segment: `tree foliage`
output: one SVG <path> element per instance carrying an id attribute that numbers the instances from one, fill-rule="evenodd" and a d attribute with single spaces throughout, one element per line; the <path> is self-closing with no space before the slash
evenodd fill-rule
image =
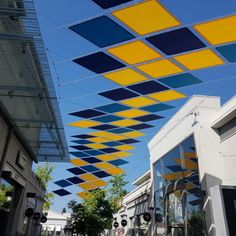
<path id="1" fill-rule="evenodd" d="M 47 189 L 49 182 L 53 180 L 52 173 L 55 167 L 53 165 L 49 165 L 49 163 L 46 163 L 46 164 L 38 166 L 34 173 L 35 175 L 42 187 L 46 190 L 45 199 L 46 202 L 43 205 L 43 211 L 47 212 L 49 210 L 53 203 L 54 195 L 52 192 L 47 192 Z"/>
<path id="2" fill-rule="evenodd" d="M 77 234 L 91 236 L 97 236 L 102 234 L 105 229 L 110 229 L 112 225 L 113 218 L 113 214 L 117 212 L 120 208 L 119 204 L 122 198 L 127 192 L 123 187 L 128 183 L 124 179 L 124 175 L 114 176 L 109 182 L 108 188 L 104 189 L 96 189 L 89 193 L 82 203 L 78 203 L 74 200 L 69 202 L 68 207 L 73 211 L 71 216 L 72 220 L 72 228 Z"/>

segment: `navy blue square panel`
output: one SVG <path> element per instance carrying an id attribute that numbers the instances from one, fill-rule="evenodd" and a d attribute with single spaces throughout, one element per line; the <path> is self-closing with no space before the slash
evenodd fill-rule
<path id="1" fill-rule="evenodd" d="M 75 156 L 76 157 L 84 157 L 89 156 L 89 155 L 83 152 L 79 152 L 78 150 L 78 152 L 74 151 L 70 152 L 69 153 Z"/>
<path id="2" fill-rule="evenodd" d="M 83 160 L 91 164 L 96 163 L 103 162 L 101 160 L 94 157 L 90 157 L 86 158 L 83 158 Z"/>
<path id="3" fill-rule="evenodd" d="M 111 133 L 120 134 L 132 131 L 133 130 L 131 130 L 127 128 L 118 128 L 110 130 Z"/>
<path id="4" fill-rule="evenodd" d="M 133 118 L 136 120 L 144 122 L 149 121 L 155 120 L 163 118 L 162 116 L 155 115 L 153 114 L 149 114 L 151 115 L 147 115 L 139 117 Z"/>
<path id="5" fill-rule="evenodd" d="M 66 187 L 72 185 L 71 183 L 65 180 L 61 180 L 54 182 L 54 183 L 61 187 Z"/>
<path id="6" fill-rule="evenodd" d="M 67 180 L 74 184 L 78 184 L 84 182 L 84 180 L 83 180 L 78 177 L 74 176 L 74 177 L 67 178 Z"/>
<path id="7" fill-rule="evenodd" d="M 104 154 L 103 152 L 96 150 L 90 150 L 88 151 L 84 151 L 88 154 L 94 156 Z"/>
<path id="8" fill-rule="evenodd" d="M 85 110 L 84 110 L 77 112 L 70 113 L 69 115 L 78 116 L 78 117 L 87 118 L 97 117 L 98 116 L 105 115 L 105 113 L 100 111 L 98 111 L 91 109 L 87 109 Z"/>
<path id="9" fill-rule="evenodd" d="M 149 128 L 153 128 L 154 126 L 147 124 L 143 123 L 141 124 L 134 125 L 132 126 L 127 127 L 134 130 L 140 130 Z"/>
<path id="10" fill-rule="evenodd" d="M 84 150 L 89 150 L 92 148 L 86 147 L 88 146 L 78 145 L 73 146 L 75 145 L 69 147 L 71 147 L 72 148 L 83 151 Z"/>
<path id="11" fill-rule="evenodd" d="M 126 144 L 128 144 L 137 143 L 141 141 L 133 139 L 132 139 L 126 139 L 119 141 Z"/>
<path id="12" fill-rule="evenodd" d="M 227 45 L 215 48 L 228 60 L 228 61 L 232 63 L 235 62 L 236 62 L 236 44 L 229 44 L 231 45 Z"/>
<path id="13" fill-rule="evenodd" d="M 57 190 L 53 191 L 54 193 L 60 196 L 65 196 L 71 194 L 69 191 L 62 189 Z"/>
<path id="14" fill-rule="evenodd" d="M 112 153 L 120 151 L 114 148 L 105 148 L 103 149 L 99 149 L 102 151 L 106 153 Z"/>
<path id="15" fill-rule="evenodd" d="M 125 65 L 106 54 L 102 52 L 96 52 L 98 53 L 90 54 L 90 55 L 75 59 L 74 62 L 86 68 L 91 71 L 99 74 L 122 68 L 126 66 Z"/>
<path id="16" fill-rule="evenodd" d="M 109 163 L 114 165 L 117 166 L 118 166 L 129 163 L 129 162 L 126 161 L 122 159 L 116 159 L 118 160 L 109 161 Z"/>
<path id="17" fill-rule="evenodd" d="M 118 24 L 108 17 L 106 16 L 101 16 L 82 23 L 69 27 L 70 29 L 85 38 L 99 47 L 104 47 L 119 43 L 128 40 L 132 39 L 135 37 L 133 35 L 123 28 Z"/>
<path id="18" fill-rule="evenodd" d="M 202 83 L 202 81 L 191 74 L 187 73 L 184 74 L 182 74 L 168 77 L 158 80 L 165 84 L 172 87 L 173 88 L 177 88 L 192 85 L 200 83 Z"/>
<path id="19" fill-rule="evenodd" d="M 102 124 L 104 125 L 100 125 L 91 127 L 92 129 L 101 130 L 108 130 L 116 128 L 117 127 L 112 125 L 106 124 Z"/>
<path id="20" fill-rule="evenodd" d="M 116 103 L 113 103 L 111 104 L 98 107 L 95 108 L 95 109 L 105 112 L 109 113 L 113 113 L 123 111 L 129 109 L 130 109 L 130 107 Z"/>
<path id="21" fill-rule="evenodd" d="M 189 51 L 205 47 L 206 45 L 194 34 L 187 28 L 182 28 L 180 29 L 179 29 L 160 34 L 156 35 L 146 38 L 146 40 L 162 51 L 168 55 L 172 55 L 175 54 Z"/>
<path id="22" fill-rule="evenodd" d="M 123 119 L 123 118 L 117 116 L 111 115 L 105 115 L 107 116 L 103 116 L 95 118 L 93 120 L 106 123 L 109 122 L 117 121 Z"/>
<path id="23" fill-rule="evenodd" d="M 99 169 L 92 165 L 88 165 L 86 166 L 85 166 L 80 167 L 84 170 L 88 172 L 94 172 L 99 170 Z"/>
<path id="24" fill-rule="evenodd" d="M 131 98 L 139 96 L 139 95 L 129 90 L 123 88 L 119 88 L 117 89 L 111 90 L 104 92 L 98 94 L 100 95 L 115 101 L 118 101 Z"/>
<path id="25" fill-rule="evenodd" d="M 148 106 L 143 107 L 140 109 L 150 112 L 157 112 L 166 110 L 174 108 L 175 107 L 162 103 L 158 103 L 160 104 L 156 104 Z"/>
<path id="26" fill-rule="evenodd" d="M 92 138 L 96 136 L 91 135 L 83 134 L 81 135 L 74 135 L 70 137 L 72 137 L 84 139 Z"/>
<path id="27" fill-rule="evenodd" d="M 173 172 L 175 172 L 184 171 L 182 167 L 178 165 L 174 165 L 172 166 L 166 166 L 166 168 L 167 168 Z"/>
<path id="28" fill-rule="evenodd" d="M 95 172 L 92 174 L 99 178 L 104 178 L 110 176 L 111 176 L 111 175 L 104 171 L 97 171 L 99 172 Z"/>
<path id="29" fill-rule="evenodd" d="M 132 1 L 130 0 L 91 0 L 93 1 L 101 7 L 101 8 L 106 9 L 113 7 L 114 7 L 123 3 L 126 3 Z"/>
<path id="30" fill-rule="evenodd" d="M 76 175 L 78 175 L 86 173 L 85 171 L 77 167 L 75 167 L 67 169 L 68 171 Z"/>
<path id="31" fill-rule="evenodd" d="M 104 145 L 112 147 L 115 146 L 123 145 L 121 144 L 123 143 L 117 142 L 112 141 L 114 142 L 109 142 L 103 143 Z"/>
<path id="32" fill-rule="evenodd" d="M 85 140 L 72 140 L 71 142 L 79 144 L 89 144 L 93 142 L 86 140 Z"/>
<path id="33" fill-rule="evenodd" d="M 152 93 L 158 92 L 166 90 L 170 89 L 169 88 L 154 81 L 147 81 L 149 82 L 145 82 L 129 86 L 127 87 L 130 89 L 143 95 L 144 95 Z"/>

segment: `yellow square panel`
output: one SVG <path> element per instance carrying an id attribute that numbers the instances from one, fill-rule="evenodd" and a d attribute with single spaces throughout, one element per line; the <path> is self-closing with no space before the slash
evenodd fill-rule
<path id="1" fill-rule="evenodd" d="M 131 138 L 135 138 L 139 137 L 144 136 L 144 133 L 143 133 L 136 131 L 130 131 L 132 132 L 128 132 L 124 133 L 124 136 Z"/>
<path id="2" fill-rule="evenodd" d="M 107 161 L 116 160 L 117 158 L 109 154 L 103 154 L 95 157 L 103 161 Z"/>
<path id="3" fill-rule="evenodd" d="M 124 120 L 117 121 L 113 122 L 110 123 L 117 126 L 125 127 L 135 125 L 142 123 L 141 122 L 133 120 L 124 119 Z"/>
<path id="4" fill-rule="evenodd" d="M 94 185 L 86 182 L 84 183 L 79 184 L 79 187 L 83 189 L 88 190 L 96 189 L 98 187 Z"/>
<path id="5" fill-rule="evenodd" d="M 156 59 L 161 57 L 161 55 L 151 48 L 142 42 L 140 41 L 136 41 L 134 42 L 128 43 L 120 46 L 109 49 L 108 48 L 108 52 L 109 52 L 117 57 L 122 60 L 129 64 L 135 64 L 146 61 Z"/>
<path id="6" fill-rule="evenodd" d="M 90 141 L 99 143 L 108 142 L 109 140 L 110 139 L 106 139 L 101 137 L 93 137 L 95 138 L 91 138 L 87 139 L 90 140 Z"/>
<path id="7" fill-rule="evenodd" d="M 86 191 L 82 191 L 84 192 L 78 192 L 77 195 L 81 198 L 85 198 L 89 197 L 89 195 L 90 193 Z"/>
<path id="8" fill-rule="evenodd" d="M 100 125 L 102 123 L 98 122 L 89 120 L 82 120 L 80 121 L 79 121 L 68 124 L 70 126 L 82 128 L 88 128 L 94 126 Z"/>
<path id="9" fill-rule="evenodd" d="M 115 148 L 121 151 L 133 150 L 135 148 L 133 146 L 129 145 L 119 145 L 121 146 L 116 146 Z"/>
<path id="10" fill-rule="evenodd" d="M 124 172 L 124 170 L 117 167 L 115 168 L 114 168 L 106 170 L 106 172 L 112 175 L 117 175 L 125 173 Z"/>
<path id="11" fill-rule="evenodd" d="M 83 166 L 89 164 L 89 163 L 81 159 L 77 159 L 79 158 L 75 159 L 70 159 L 70 162 L 75 165 L 78 166 Z"/>
<path id="12" fill-rule="evenodd" d="M 210 67 L 224 64 L 223 60 L 219 57 L 212 51 L 209 49 L 204 49 L 206 50 L 197 51 L 189 53 L 176 56 L 173 58 L 190 70 L 192 70 Z"/>
<path id="13" fill-rule="evenodd" d="M 90 181 L 98 179 L 97 178 L 97 177 L 91 174 L 87 173 L 79 175 L 80 178 L 86 181 Z"/>
<path id="14" fill-rule="evenodd" d="M 183 70 L 171 61 L 167 59 L 162 59 L 164 60 L 160 60 L 148 63 L 138 66 L 137 67 L 138 69 L 151 76 L 155 78 L 161 77 L 169 75 L 177 74 L 178 73 L 183 72 Z"/>
<path id="15" fill-rule="evenodd" d="M 131 153 L 125 152 L 114 152 L 116 153 L 112 153 L 112 156 L 119 158 L 121 158 L 126 157 L 131 155 Z"/>
<path id="16" fill-rule="evenodd" d="M 236 15 L 232 16 L 226 17 L 223 18 L 204 23 L 199 24 L 193 27 L 207 40 L 207 41 L 213 45 L 216 45 L 236 41 Z"/>
<path id="17" fill-rule="evenodd" d="M 92 135 L 106 138 L 112 140 L 121 140 L 125 138 L 121 135 L 115 134 L 109 132 L 103 131 L 97 131 L 99 132 L 95 132 L 89 133 Z"/>
<path id="18" fill-rule="evenodd" d="M 140 97 L 133 98 L 125 100 L 124 99 L 121 103 L 125 105 L 127 105 L 133 107 L 138 107 L 136 108 L 140 107 L 156 104 L 157 102 L 152 100 L 145 97 L 140 96 Z"/>
<path id="19" fill-rule="evenodd" d="M 128 110 L 122 111 L 115 113 L 117 116 L 121 116 L 127 118 L 132 118 L 142 116 L 149 114 L 148 112 L 136 109 L 130 109 Z"/>
<path id="20" fill-rule="evenodd" d="M 173 100 L 181 99 L 186 97 L 185 95 L 179 92 L 172 90 L 168 90 L 166 91 L 150 94 L 149 96 L 153 98 L 159 100 L 157 101 L 165 102 Z"/>
<path id="21" fill-rule="evenodd" d="M 105 74 L 104 73 L 104 77 L 117 83 L 120 85 L 129 85 L 140 82 L 148 80 L 149 79 L 136 71 L 132 69 L 128 68 L 129 69 L 124 69 L 117 71 Z"/>
<path id="22" fill-rule="evenodd" d="M 132 5 L 132 6 L 115 11 L 112 14 L 125 24 L 136 32 L 141 35 L 143 35 L 157 31 L 173 27 L 180 25 L 180 22 L 172 15 L 158 2 L 154 0 L 150 0 L 141 3 Z"/>
<path id="23" fill-rule="evenodd" d="M 96 167 L 104 170 L 112 168 L 114 168 L 114 165 L 111 164 L 106 162 L 99 162 L 101 163 L 97 163 L 93 165 L 96 166 Z"/>
<path id="24" fill-rule="evenodd" d="M 94 149 L 98 149 L 107 148 L 107 146 L 99 143 L 93 143 L 89 144 L 86 144 L 86 146 Z"/>
<path id="25" fill-rule="evenodd" d="M 96 186 L 97 187 L 102 187 L 107 185 L 107 182 L 104 181 L 100 179 L 95 181 L 90 182 L 90 184 L 92 184 Z"/>

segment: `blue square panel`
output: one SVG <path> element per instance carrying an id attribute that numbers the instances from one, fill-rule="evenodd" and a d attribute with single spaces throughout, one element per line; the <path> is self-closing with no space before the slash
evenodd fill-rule
<path id="1" fill-rule="evenodd" d="M 117 89 L 111 90 L 104 92 L 98 94 L 100 95 L 115 101 L 118 101 L 131 98 L 139 96 L 139 95 L 129 90 L 123 88 L 119 88 Z"/>
<path id="2" fill-rule="evenodd" d="M 96 107 L 96 109 L 101 111 L 109 113 L 113 113 L 123 111 L 129 109 L 130 109 L 130 107 L 116 103 L 113 103 L 111 104 L 98 107 Z"/>
<path id="3" fill-rule="evenodd" d="M 93 54 L 79 58 L 75 59 L 74 62 L 94 72 L 99 74 L 122 68 L 126 66 L 122 63 L 118 61 L 113 58 L 102 52 L 98 52 Z"/>
<path id="4" fill-rule="evenodd" d="M 163 118 L 164 117 L 156 115 L 152 114 L 149 114 L 151 115 L 147 115 L 139 117 L 133 118 L 136 120 L 144 122 L 155 120 Z"/>
<path id="5" fill-rule="evenodd" d="M 71 183 L 65 180 L 61 180 L 54 182 L 54 183 L 61 187 L 67 187 L 73 184 L 71 184 Z"/>
<path id="6" fill-rule="evenodd" d="M 101 8 L 106 9 L 120 5 L 120 4 L 129 2 L 132 0 L 91 0 L 93 1 L 101 7 Z"/>
<path id="7" fill-rule="evenodd" d="M 166 110 L 174 108 L 175 107 L 162 103 L 158 104 L 156 104 L 148 106 L 143 107 L 140 109 L 150 112 L 157 112 Z"/>
<path id="8" fill-rule="evenodd" d="M 144 124 L 139 124 L 127 127 L 134 130 L 140 130 L 149 128 L 153 128 L 154 126 L 148 124 L 142 123 Z"/>
<path id="9" fill-rule="evenodd" d="M 84 139 L 92 138 L 96 136 L 94 136 L 85 134 L 80 134 L 82 135 L 74 135 L 70 137 L 72 137 Z"/>
<path id="10" fill-rule="evenodd" d="M 76 175 L 78 175 L 86 173 L 85 171 L 77 167 L 75 167 L 67 169 L 68 171 Z"/>
<path id="11" fill-rule="evenodd" d="M 111 175 L 104 171 L 97 171 L 99 172 L 94 172 L 93 175 L 97 176 L 99 178 L 104 178 L 110 176 L 111 176 Z"/>
<path id="12" fill-rule="evenodd" d="M 182 74 L 168 77 L 158 80 L 165 84 L 172 87 L 173 88 L 177 88 L 192 85 L 200 83 L 202 83 L 202 81 L 191 74 L 187 73 L 184 74 Z"/>
<path id="13" fill-rule="evenodd" d="M 74 146 L 69 146 L 72 148 L 83 151 L 84 150 L 88 150 L 92 149 L 86 146 L 80 145 L 72 145 Z"/>
<path id="14" fill-rule="evenodd" d="M 120 134 L 132 131 L 132 130 L 125 128 L 118 128 L 110 130 L 111 133 Z"/>
<path id="15" fill-rule="evenodd" d="M 88 172 L 94 172 L 99 170 L 99 169 L 92 165 L 88 165 L 86 166 L 85 166 L 80 167 L 84 170 Z"/>
<path id="16" fill-rule="evenodd" d="M 232 62 L 230 63 L 236 62 L 236 44 L 229 44 L 231 45 L 227 45 L 220 47 L 215 48 L 230 62 Z"/>
<path id="17" fill-rule="evenodd" d="M 103 149 L 99 149 L 102 151 L 106 153 L 112 153 L 120 151 L 114 148 L 105 148 Z"/>
<path id="18" fill-rule="evenodd" d="M 94 157 L 89 157 L 87 158 L 83 158 L 83 160 L 91 164 L 102 162 L 101 160 Z"/>
<path id="19" fill-rule="evenodd" d="M 111 115 L 105 115 L 107 116 L 103 116 L 95 118 L 93 120 L 106 123 L 109 122 L 117 121 L 123 119 L 123 118 L 117 116 Z"/>
<path id="20" fill-rule="evenodd" d="M 80 151 L 76 152 L 76 151 L 73 152 L 74 151 L 70 152 L 68 152 L 76 157 L 84 157 L 89 156 L 89 155 L 83 152 L 78 152 Z"/>
<path id="21" fill-rule="evenodd" d="M 194 34 L 187 28 L 183 28 L 179 29 L 160 34 L 149 37 L 146 40 L 162 51 L 168 55 L 172 55 L 175 54 L 189 51 L 205 47 L 205 44 Z"/>
<path id="22" fill-rule="evenodd" d="M 93 142 L 86 140 L 85 140 L 72 140 L 71 142 L 79 144 L 89 144 Z"/>
<path id="23" fill-rule="evenodd" d="M 53 191 L 54 193 L 60 196 L 65 196 L 71 194 L 69 191 L 62 189 L 57 190 Z"/>
<path id="24" fill-rule="evenodd" d="M 166 90 L 170 89 L 169 88 L 154 81 L 147 81 L 149 82 L 145 82 L 137 84 L 130 86 L 128 86 L 128 88 L 143 95 L 144 95 L 148 94 L 162 91 Z"/>
<path id="25" fill-rule="evenodd" d="M 96 150 L 90 150 L 88 151 L 84 151 L 88 154 L 94 156 L 104 154 L 103 152 Z"/>
<path id="26" fill-rule="evenodd" d="M 73 177 L 67 178 L 67 180 L 74 184 L 78 184 L 83 182 L 85 181 L 80 178 L 75 176 Z"/>
<path id="27" fill-rule="evenodd" d="M 137 143 L 141 141 L 133 139 L 132 139 L 126 139 L 119 141 L 126 144 L 128 144 Z"/>
<path id="28" fill-rule="evenodd" d="M 100 111 L 98 111 L 91 109 L 87 109 L 85 110 L 84 110 L 76 112 L 71 113 L 68 115 L 79 116 L 77 117 L 88 118 L 96 117 L 98 116 L 105 115 L 105 113 Z"/>
<path id="29" fill-rule="evenodd" d="M 104 125 L 100 125 L 91 127 L 92 129 L 101 130 L 108 130 L 116 128 L 117 127 L 112 125 L 106 124 L 102 124 Z"/>
<path id="30" fill-rule="evenodd" d="M 122 159 L 116 159 L 118 160 L 109 161 L 109 163 L 114 165 L 117 166 L 123 165 L 128 163 L 130 163 Z"/>
<path id="31" fill-rule="evenodd" d="M 134 36 L 111 19 L 109 17 L 105 16 L 101 16 L 91 20 L 69 27 L 70 29 L 85 38 L 99 47 L 105 47 L 125 41 L 134 38 Z M 111 1 L 106 1 L 109 2 Z"/>
<path id="32" fill-rule="evenodd" d="M 102 144 L 104 144 L 104 145 L 112 147 L 122 145 L 120 142 L 107 142 Z"/>

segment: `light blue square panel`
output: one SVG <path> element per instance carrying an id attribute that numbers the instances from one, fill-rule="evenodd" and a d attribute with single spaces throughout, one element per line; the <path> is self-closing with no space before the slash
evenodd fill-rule
<path id="1" fill-rule="evenodd" d="M 118 166 L 129 163 L 129 162 L 126 161 L 122 159 L 118 159 L 118 160 L 109 161 L 110 164 L 112 164 L 116 166 Z"/>
<path id="2" fill-rule="evenodd" d="M 133 35 L 107 16 L 101 16 L 94 19 L 78 24 L 69 27 L 70 29 L 83 37 L 93 43 L 99 47 L 104 47 L 119 43 L 128 40 L 132 39 L 135 37 Z"/>
<path id="3" fill-rule="evenodd" d="M 116 121 L 124 119 L 122 118 L 117 116 L 111 115 L 105 115 L 107 116 L 103 116 L 96 118 L 93 119 L 93 120 L 101 122 L 106 122 L 104 123 L 108 122 L 111 122 Z"/>
<path id="4" fill-rule="evenodd" d="M 148 106 L 143 107 L 140 109 L 150 112 L 157 112 L 166 110 L 174 108 L 175 107 L 162 103 L 158 103 L 160 104 L 156 104 Z"/>
<path id="5" fill-rule="evenodd" d="M 236 62 L 236 44 L 229 44 L 231 45 L 227 45 L 220 47 L 215 48 L 228 60 L 228 61 L 234 63 L 232 62 Z"/>
<path id="6" fill-rule="evenodd" d="M 115 129 L 110 130 L 108 131 L 112 133 L 119 134 L 124 133 L 132 131 L 131 129 L 123 128 L 117 128 Z"/>
<path id="7" fill-rule="evenodd" d="M 187 73 L 183 74 L 167 77 L 162 79 L 157 80 L 160 81 L 166 85 L 167 85 L 173 88 L 177 88 L 187 86 L 196 84 L 201 83 L 202 83 L 202 81 L 191 74 Z"/>
<path id="8" fill-rule="evenodd" d="M 109 113 L 113 113 L 123 111 L 129 109 L 130 109 L 130 107 L 116 103 L 111 103 L 113 104 L 110 104 L 98 107 L 96 109 L 101 111 Z"/>

